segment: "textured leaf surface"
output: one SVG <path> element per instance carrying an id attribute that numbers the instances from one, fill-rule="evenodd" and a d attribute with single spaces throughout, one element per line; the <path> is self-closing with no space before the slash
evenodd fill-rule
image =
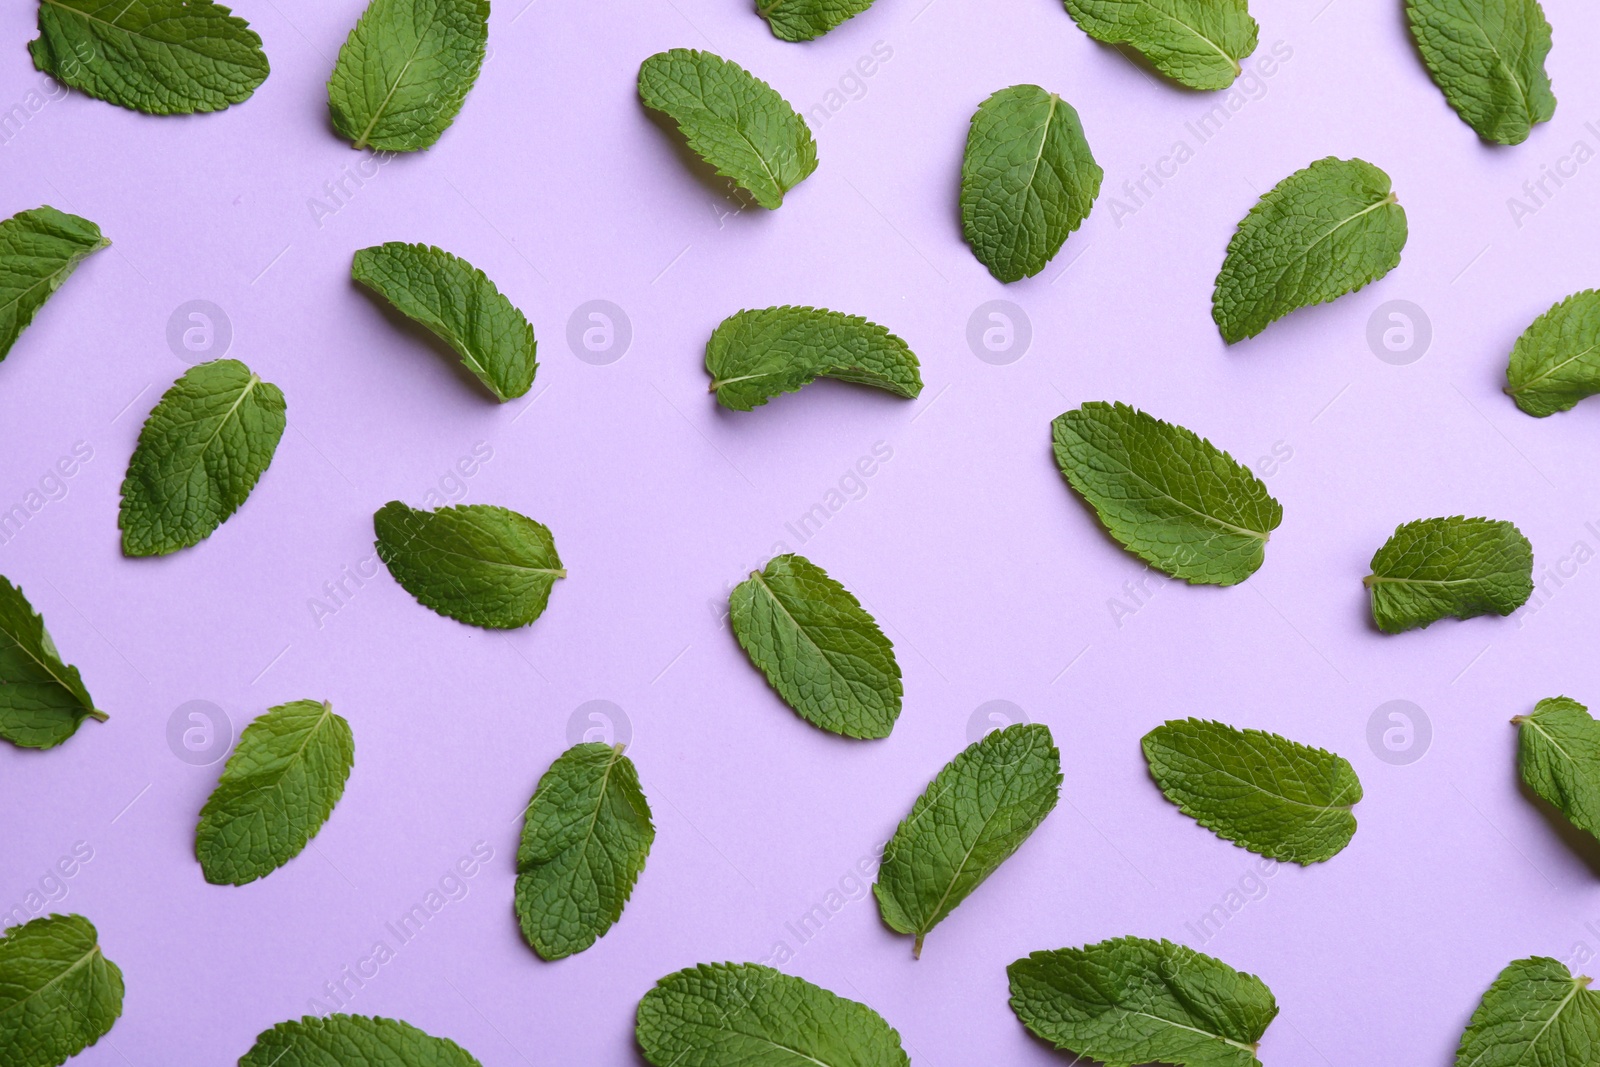
<path id="1" fill-rule="evenodd" d="M 28 44 L 35 66 L 60 82 L 96 98 L 130 109 L 160 115 L 218 111 L 248 99 L 270 73 L 259 35 L 226 7 L 208 0 L 40 0 L 37 23 L 41 36 Z"/>
<path id="2" fill-rule="evenodd" d="M 1401 525 L 1373 557 L 1370 574 L 1362 580 L 1369 591 L 1373 618 L 1381 630 L 1390 634 L 1425 626 L 1448 616 L 1465 619 L 1484 614 L 1508 615 L 1526 602 L 1533 589 L 1531 544 L 1511 522 L 1459 516 L 1419 520 Z"/>
<path id="3" fill-rule="evenodd" d="M 1162 73 L 1185 86 L 1202 91 L 1229 87 L 1241 71 L 1240 61 L 1257 48 L 1258 23 L 1249 15 L 1246 0 L 1065 0 L 1066 10 L 1090 37 L 1109 44 L 1127 44 L 1139 52 Z"/>
<path id="4" fill-rule="evenodd" d="M 1513 719 L 1519 728 L 1518 764 L 1522 779 L 1534 792 L 1560 810 L 1572 824 L 1600 839 L 1600 724 L 1590 715 L 1585 706 L 1564 696 L 1540 700 L 1531 714 Z"/>
<path id="5" fill-rule="evenodd" d="M 910 1061 L 901 1047 L 899 1034 L 869 1006 L 838 996 L 808 982 L 759 964 L 703 964 L 666 975 L 642 999 L 638 1007 L 636 1037 L 647 1061 L 657 1067 L 906 1067 Z"/>
<path id="6" fill-rule="evenodd" d="M 874 0 L 756 0 L 758 14 L 767 21 L 774 36 L 786 41 L 795 42 L 808 41 L 820 36 L 870 7 Z"/>
<path id="7" fill-rule="evenodd" d="M 923 386 L 918 360 L 904 341 L 884 328 L 861 317 L 810 307 L 783 306 L 739 312 L 722 321 L 708 342 L 705 363 L 712 380 L 711 388 L 720 403 L 735 410 L 748 411 L 783 393 L 795 391 L 821 376 L 876 387 L 909 399 L 919 395 Z"/>
<path id="8" fill-rule="evenodd" d="M 325 702 L 301 700 L 270 709 L 247 726 L 201 812 L 194 849 L 208 883 L 241 885 L 266 876 L 299 854 L 325 823 L 342 794 L 355 757 L 350 725 Z"/>
<path id="9" fill-rule="evenodd" d="M 57 1067 L 108 1033 L 123 1010 L 124 983 L 120 969 L 103 955 L 94 926 L 80 915 L 49 915 L 12 928 L 0 941 L 0 1062 L 7 1067 Z"/>
<path id="10" fill-rule="evenodd" d="M 1328 302 L 1377 280 L 1397 266 L 1408 234 L 1406 216 L 1384 171 L 1360 159 L 1342 160 L 1329 156 L 1287 177 L 1261 198 L 1240 223 L 1228 249 L 1213 294 L 1213 318 L 1229 344 L 1257 335 L 1274 321 L 1301 307 Z"/>
<path id="11" fill-rule="evenodd" d="M 4 359 L 18 338 L 50 296 L 64 283 L 82 259 L 111 244 L 92 221 L 45 206 L 18 213 L 0 223 L 0 360 Z"/>
<path id="12" fill-rule="evenodd" d="M 986 99 L 972 116 L 962 166 L 960 205 L 964 235 L 976 258 L 1001 282 L 1013 282 L 1039 273 L 1089 214 L 1101 186 L 1104 171 L 1094 160 L 1076 110 L 1058 96 L 1035 85 L 1024 84 L 1002 89 Z"/>
<path id="13" fill-rule="evenodd" d="M 1167 574 L 1198 584 L 1234 585 L 1252 575 L 1263 563 L 1265 543 L 1282 520 L 1282 508 L 1259 479 L 1225 452 L 1185 428 L 1164 422 L 1121 403 L 1091 402 L 1057 417 L 1052 424 L 1056 462 L 1069 483 L 1091 506 L 1111 536 L 1130 551 Z"/>
<path id="14" fill-rule="evenodd" d="M 327 87 L 333 126 L 358 149 L 370 147 L 382 151 L 412 151 L 432 147 L 455 119 L 476 80 L 487 50 L 489 0 L 371 0 L 340 51 Z"/>
<path id="15" fill-rule="evenodd" d="M 541 778 L 529 803 L 517 858 L 514 906 L 525 939 L 543 959 L 554 960 L 585 950 L 617 921 L 645 864 L 656 831 L 633 763 L 622 753 L 622 745 L 578 744 L 559 757 Z"/>
<path id="16" fill-rule="evenodd" d="M 730 599 L 730 625 L 741 646 L 785 702 L 810 723 L 832 732 L 858 738 L 888 737 L 901 710 L 903 690 L 900 671 L 890 641 L 849 591 L 806 558 L 791 554 L 778 556 L 735 588 Z"/>
<path id="17" fill-rule="evenodd" d="M 259 1035 L 254 1046 L 239 1061 L 239 1067 L 482 1067 L 478 1060 L 452 1041 L 428 1035 L 412 1025 L 389 1018 L 334 1014 L 324 1017 L 307 1016 L 297 1021 L 285 1021 Z"/>
<path id="18" fill-rule="evenodd" d="M 1406 9 L 1412 32 L 1427 69 L 1455 112 L 1485 140 L 1513 146 L 1526 140 L 1533 125 L 1551 119 L 1557 103 L 1543 64 L 1552 44 L 1551 29 L 1537 0 L 1407 0 Z"/>
<path id="19" fill-rule="evenodd" d="M 425 606 L 464 623 L 490 628 L 514 628 L 529 625 L 543 613 L 555 581 L 566 576 L 548 527 L 506 508 L 483 505 L 460 505 L 429 512 L 393 500 L 374 514 L 377 552 L 397 582 Z"/>
<path id="20" fill-rule="evenodd" d="M 1600 994 L 1589 989 L 1590 977 L 1574 975 L 1559 961 L 1541 956 L 1515 961 L 1505 968 L 1486 992 L 1461 1039 L 1456 1056 L 1456 1067 L 1589 1067 L 1600 1062 Z"/>
<path id="21" fill-rule="evenodd" d="M 1111 1067 L 1129 1067 L 1160 1062 L 1185 1067 L 1260 1067 L 1255 1048 L 1279 1010 L 1272 993 L 1258 977 L 1235 970 L 1217 959 L 1167 941 L 1124 936 L 1075 949 L 1036 952 L 1008 966 L 1012 1009 L 1033 1034 L 1063 1049 Z"/>
<path id="22" fill-rule="evenodd" d="M 887 845 L 874 889 L 885 922 L 897 932 L 915 935 L 914 954 L 919 956 L 924 936 L 1014 853 L 1056 805 L 1062 780 L 1059 755 L 1048 728 L 1041 724 L 1018 724 L 994 731 L 966 749 L 940 771 L 914 805 Z"/>
<path id="23" fill-rule="evenodd" d="M 1600 392 L 1600 290 L 1586 290 L 1567 297 L 1535 320 L 1514 344 L 1509 363 L 1507 392 L 1523 411 L 1538 418 L 1569 409 L 1585 398 Z"/>
<path id="24" fill-rule="evenodd" d="M 163 395 L 142 429 L 124 481 L 119 519 L 125 553 L 131 556 L 164 555 L 198 543 L 214 531 L 243 504 L 270 463 L 286 426 L 286 404 L 279 387 L 265 382 L 236 360 L 222 359 L 191 368 Z"/>
<path id="25" fill-rule="evenodd" d="M 105 721 L 109 715 L 95 708 L 76 667 L 64 664 L 41 619 L 20 589 L 0 576 L 0 736 L 21 747 L 49 748 L 62 743 L 73 735 L 86 717 Z"/>
<path id="26" fill-rule="evenodd" d="M 1193 719 L 1169 721 L 1143 737 L 1142 746 L 1152 774 L 1167 798 L 1203 826 L 1249 850 L 1274 859 L 1308 865 L 1330 859 L 1347 845 L 1357 828 L 1351 809 L 1362 797 L 1362 788 L 1352 766 L 1342 757 L 1258 730 L 1239 730 L 1221 723 Z"/>

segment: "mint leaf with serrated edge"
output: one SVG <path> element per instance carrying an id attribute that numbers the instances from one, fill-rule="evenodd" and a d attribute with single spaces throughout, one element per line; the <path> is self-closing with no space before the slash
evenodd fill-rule
<path id="1" fill-rule="evenodd" d="M 124 552 L 130 556 L 165 555 L 195 544 L 209 536 L 243 504 L 270 463 L 286 426 L 286 404 L 279 387 L 263 381 L 241 362 L 225 358 L 190 368 L 162 397 L 143 426 L 122 487 L 119 517 Z"/>
<path id="2" fill-rule="evenodd" d="M 1508 964 L 1485 993 L 1462 1036 L 1455 1059 L 1456 1067 L 1590 1067 L 1600 1061 L 1600 994 L 1589 989 L 1589 976 L 1575 976 L 1559 961 L 1545 957 L 1531 957 Z"/>
<path id="3" fill-rule="evenodd" d="M 1370 595 L 1371 612 L 1378 628 L 1390 634 L 1427 626 L 1444 617 L 1464 619 L 1486 614 L 1508 615 L 1526 602 L 1533 590 L 1531 545 L 1512 522 L 1458 516 L 1418 520 L 1401 525 L 1372 558 L 1371 573 L 1362 580 Z"/>
<path id="4" fill-rule="evenodd" d="M 1259 730 L 1242 730 L 1216 722 L 1194 719 L 1168 721 L 1143 737 L 1142 746 L 1151 774 L 1167 798 L 1198 823 L 1223 838 L 1266 857 L 1308 866 L 1331 858 L 1346 846 L 1357 829 L 1351 809 L 1362 797 L 1362 787 L 1351 764 L 1342 757 Z"/>
<path id="5" fill-rule="evenodd" d="M 1406 13 L 1416 45 L 1431 76 L 1459 117 L 1484 140 L 1513 146 L 1525 141 L 1534 125 L 1551 119 L 1557 105 L 1544 64 L 1552 43 L 1550 27 L 1537 0 L 1406 0 Z"/>
<path id="6" fill-rule="evenodd" d="M 652 55 L 641 64 L 637 90 L 644 105 L 671 118 L 692 150 L 717 172 L 751 194 L 759 205 L 770 210 L 780 207 L 786 194 L 817 169 L 817 148 L 805 121 L 779 93 L 737 64 L 711 53 L 679 48 Z"/>
<path id="7" fill-rule="evenodd" d="M 51 748 L 71 738 L 86 717 L 104 721 L 110 716 L 95 707 L 77 668 L 63 662 L 40 616 L 19 589 L 0 576 L 0 736 L 22 748 Z"/>
<path id="8" fill-rule="evenodd" d="M 1059 754 L 1045 725 L 1020 723 L 993 732 L 966 748 L 939 772 L 898 827 L 885 849 L 874 890 L 884 921 L 897 932 L 914 935 L 913 956 L 919 958 L 925 936 L 1018 849 L 1056 805 L 1062 779 Z"/>
<path id="9" fill-rule="evenodd" d="M 1055 460 L 1068 483 L 1092 507 L 1109 534 L 1123 546 L 1163 572 L 1196 584 L 1234 585 L 1251 576 L 1263 563 L 1265 543 L 1282 520 L 1282 508 L 1256 476 L 1226 453 L 1184 427 L 1172 425 L 1121 403 L 1089 402 L 1054 419 L 1052 426 Z"/>
<path id="10" fill-rule="evenodd" d="M 425 149 L 435 144 L 458 115 L 481 70 L 487 49 L 489 0 L 371 0 L 341 48 L 327 86 L 332 124 L 357 149 L 403 152 Z"/>
<path id="11" fill-rule="evenodd" d="M 9 1067 L 58 1067 L 109 1032 L 123 1011 L 124 985 L 121 970 L 104 956 L 95 927 L 81 915 L 49 915 L 12 928 L 0 940 L 0 1062 Z"/>
<path id="12" fill-rule="evenodd" d="M 783 393 L 796 391 L 820 376 L 875 387 L 908 399 L 917 397 L 923 388 L 918 361 L 905 342 L 885 328 L 860 317 L 821 308 L 784 306 L 742 311 L 723 320 L 707 343 L 705 366 L 712 380 L 709 387 L 723 406 L 746 412 Z"/>
<path id="13" fill-rule="evenodd" d="M 874 0 L 756 0 L 756 11 L 766 21 L 775 37 L 790 42 L 800 42 L 813 40 L 869 8 Z"/>
<path id="14" fill-rule="evenodd" d="M 307 1016 L 297 1021 L 284 1021 L 258 1035 L 254 1045 L 239 1061 L 239 1067 L 482 1067 L 479 1061 L 455 1042 L 430 1035 L 406 1022 L 387 1018 L 332 1013 L 324 1017 Z"/>
<path id="15" fill-rule="evenodd" d="M 561 959 L 587 949 L 618 920 L 645 864 L 656 833 L 633 762 L 623 755 L 623 746 L 585 743 L 572 747 L 555 760 L 539 781 L 527 808 L 517 859 L 514 907 L 525 941 L 545 960 Z"/>
<path id="16" fill-rule="evenodd" d="M 1572 824 L 1600 840 L 1600 726 L 1584 705 L 1563 696 L 1540 700 L 1532 713 L 1512 719 L 1518 727 L 1518 765 L 1522 780 L 1535 793 L 1558 809 Z"/>
<path id="17" fill-rule="evenodd" d="M 1274 321 L 1302 307 L 1329 302 L 1382 277 L 1398 265 L 1408 232 L 1405 214 L 1384 171 L 1360 159 L 1342 160 L 1329 156 L 1285 178 L 1260 199 L 1240 223 L 1229 244 L 1213 293 L 1213 317 L 1226 343 L 1232 344 L 1258 334 Z"/>
<path id="18" fill-rule="evenodd" d="M 996 91 L 980 105 L 971 120 L 962 165 L 960 208 L 964 235 L 976 258 L 1001 282 L 1013 282 L 1039 273 L 1089 214 L 1101 186 L 1104 171 L 1094 160 L 1076 110 L 1060 97 L 1035 85 L 1023 84 Z"/>
<path id="19" fill-rule="evenodd" d="M 45 206 L 23 211 L 0 223 L 0 360 L 4 360 L 19 337 L 51 295 L 63 284 L 83 259 L 111 244 L 92 221 Z"/>
<path id="20" fill-rule="evenodd" d="M 1127 44 L 1141 54 L 1161 73 L 1190 88 L 1201 90 L 1226 89 L 1241 72 L 1240 61 L 1256 49 L 1259 27 L 1248 11 L 1246 0 L 1065 0 L 1066 9 L 1077 24 L 1093 39 L 1110 44 Z"/>
<path id="21" fill-rule="evenodd" d="M 1506 392 L 1523 412 L 1539 418 L 1573 408 L 1580 400 L 1600 392 L 1600 290 L 1590 289 L 1568 296 L 1536 319 L 1515 342 L 1508 364 Z"/>
<path id="22" fill-rule="evenodd" d="M 646 1060 L 656 1067 L 787 1067 L 804 1063 L 840 1067 L 908 1067 L 909 1060 L 901 1046 L 899 1034 L 872 1008 L 761 964 L 700 964 L 665 976 L 641 999 L 637 1012 L 636 1038 Z"/>
<path id="23" fill-rule="evenodd" d="M 1125 936 L 1077 948 L 1036 952 L 1007 966 L 1013 1011 L 1031 1033 L 1061 1049 L 1110 1067 L 1132 1067 L 1156 1062 L 1184 1067 L 1260 1067 L 1256 1047 L 1279 1010 L 1272 993 L 1257 976 L 1235 970 L 1218 959 L 1168 941 Z"/>
<path id="24" fill-rule="evenodd" d="M 741 646 L 786 703 L 809 722 L 825 730 L 855 738 L 887 738 L 901 710 L 903 690 L 900 671 L 891 643 L 857 599 L 842 585 L 805 557 L 789 554 L 775 557 L 733 590 L 730 599 L 729 624 Z"/>

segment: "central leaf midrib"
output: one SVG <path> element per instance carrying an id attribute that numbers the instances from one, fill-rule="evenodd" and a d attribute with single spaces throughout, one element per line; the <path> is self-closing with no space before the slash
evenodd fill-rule
<path id="1" fill-rule="evenodd" d="M 1271 534 L 1238 526 L 1198 509 L 1179 499 L 1147 478 L 1130 464 L 1118 462 L 1108 450 L 1098 448 L 1084 435 L 1074 430 L 1080 441 L 1120 468 L 1120 472 L 1136 480 L 1163 499 L 1170 501 L 1201 519 L 1207 521 L 1228 531 L 1266 543 Z"/>
<path id="2" fill-rule="evenodd" d="M 100 954 L 100 947 L 96 941 L 89 950 L 71 964 L 32 991 L 25 997 L 7 1006 L 6 1013 L 15 1012 L 58 983 Z"/>
<path id="3" fill-rule="evenodd" d="M 1209 37 L 1193 26 L 1173 14 L 1160 10 L 1149 0 L 1138 0 L 1141 4 L 1151 10 L 1159 18 L 1169 20 L 1189 31 L 1195 38 L 1203 41 L 1229 62 L 1237 74 L 1241 69 L 1237 58 L 1226 52 L 1219 43 Z"/>
<path id="4" fill-rule="evenodd" d="M 834 661 L 830 652 L 819 644 L 779 598 L 776 592 L 761 572 L 752 572 L 751 577 L 756 581 L 782 613 L 794 626 L 797 632 L 814 648 L 827 664 L 831 673 L 844 682 L 854 698 L 854 690 L 845 674 Z M 858 705 L 863 703 L 856 699 Z"/>

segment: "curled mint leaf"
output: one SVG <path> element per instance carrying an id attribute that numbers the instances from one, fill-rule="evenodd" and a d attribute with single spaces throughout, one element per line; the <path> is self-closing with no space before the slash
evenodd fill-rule
<path id="1" fill-rule="evenodd" d="M 1589 976 L 1575 976 L 1560 961 L 1542 956 L 1514 961 L 1502 971 L 1484 995 L 1461 1038 L 1455 1061 L 1457 1067 L 1590 1067 L 1600 1053 L 1600 994 L 1590 989 Z"/>
<path id="2" fill-rule="evenodd" d="M 1372 558 L 1371 573 L 1362 580 L 1369 592 L 1373 619 L 1380 629 L 1390 634 L 1423 627 L 1448 616 L 1463 619 L 1486 614 L 1508 615 L 1526 602 L 1533 590 L 1531 545 L 1512 522 L 1460 516 L 1419 520 L 1401 525 Z"/>
<path id="3" fill-rule="evenodd" d="M 103 722 L 110 716 L 95 707 L 76 667 L 64 664 L 41 618 L 19 589 L 0 576 L 0 736 L 21 748 L 51 748 L 70 738 L 87 717 Z"/>
<path id="4" fill-rule="evenodd" d="M 432 1036 L 405 1022 L 386 1018 L 331 1013 L 326 1017 L 307 1016 L 297 1021 L 285 1021 L 260 1034 L 252 1048 L 238 1061 L 239 1067 L 482 1067 L 479 1061 L 453 1041 Z"/>
<path id="5" fill-rule="evenodd" d="M 1406 12 L 1412 33 L 1430 75 L 1456 113 L 1484 140 L 1513 146 L 1526 140 L 1533 125 L 1550 120 L 1557 105 L 1544 64 L 1552 44 L 1552 33 L 1538 0 L 1406 0 Z"/>
<path id="6" fill-rule="evenodd" d="M 1563 696 L 1540 700 L 1532 713 L 1512 719 L 1518 727 L 1518 767 L 1522 779 L 1537 795 L 1557 808 L 1574 825 L 1600 840 L 1600 726 L 1584 705 Z"/>
<path id="7" fill-rule="evenodd" d="M 20 212 L 0 223 L 0 361 L 5 358 L 20 335 L 50 296 L 62 285 L 84 258 L 111 244 L 92 221 L 45 206 Z"/>
<path id="8" fill-rule="evenodd" d="M 908 399 L 919 395 L 923 386 L 917 358 L 904 341 L 883 327 L 858 316 L 807 307 L 782 306 L 756 310 L 743 310 L 722 321 L 707 344 L 705 366 L 712 379 L 709 387 L 723 406 L 746 412 L 780 394 L 795 391 L 821 376 L 879 388 Z"/>
<path id="9" fill-rule="evenodd" d="M 1192 89 L 1203 90 L 1227 89 L 1241 72 L 1240 61 L 1256 49 L 1259 27 L 1249 13 L 1246 0 L 1065 0 L 1066 9 L 1077 24 L 1093 39 L 1110 44 L 1127 44 L 1140 53 L 1162 74 Z"/>
<path id="10" fill-rule="evenodd" d="M 759 15 L 766 20 L 773 35 L 788 42 L 799 42 L 813 40 L 869 8 L 874 0 L 756 0 L 756 8 Z"/>
<path id="11" fill-rule="evenodd" d="M 7 1067 L 58 1067 L 109 1032 L 123 1011 L 124 985 L 121 969 L 104 957 L 95 927 L 81 915 L 50 915 L 11 928 L 0 940 L 0 1062 Z"/>
<path id="12" fill-rule="evenodd" d="M 1569 296 L 1538 317 L 1516 341 L 1509 360 L 1506 391 L 1522 411 L 1537 418 L 1568 410 L 1585 398 L 1600 392 L 1600 290 L 1590 289 Z"/>

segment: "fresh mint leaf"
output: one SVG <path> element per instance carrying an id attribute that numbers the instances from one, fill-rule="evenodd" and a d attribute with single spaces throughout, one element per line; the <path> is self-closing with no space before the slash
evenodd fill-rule
<path id="1" fill-rule="evenodd" d="M 109 1032 L 123 1009 L 124 985 L 121 970 L 104 956 L 94 926 L 81 915 L 50 915 L 13 928 L 0 938 L 0 1062 L 7 1067 L 58 1067 Z"/>
<path id="2" fill-rule="evenodd" d="M 403 152 L 431 148 L 455 119 L 478 76 L 487 50 L 489 0 L 371 0 L 341 49 L 328 84 L 331 117 L 336 130 L 358 149 Z"/>
<path id="3" fill-rule="evenodd" d="M 21 748 L 51 748 L 70 738 L 87 717 L 103 722 L 110 716 L 95 707 L 76 667 L 64 664 L 40 616 L 18 588 L 0 576 L 0 736 Z"/>
<path id="4" fill-rule="evenodd" d="M 1375 555 L 1363 584 L 1369 590 L 1373 619 L 1380 629 L 1391 634 L 1422 627 L 1446 617 L 1465 619 L 1484 614 L 1508 615 L 1525 603 L 1533 591 L 1531 545 L 1512 522 L 1458 516 L 1420 520 L 1401 525 Z"/>
<path id="5" fill-rule="evenodd" d="M 932 781 L 888 842 L 874 889 L 884 921 L 897 932 L 915 935 L 913 955 L 919 957 L 925 936 L 1021 846 L 1057 803 L 1061 781 L 1060 758 L 1048 728 L 1042 724 L 1017 724 L 990 733 L 957 755 Z"/>
<path id="6" fill-rule="evenodd" d="M 228 8 L 208 0 L 41 0 L 38 13 L 39 37 L 28 44 L 35 66 L 61 83 L 118 106 L 157 115 L 214 112 L 245 101 L 267 77 L 270 69 L 258 35 Z"/>
<path id="7" fill-rule="evenodd" d="M 1260 855 L 1305 866 L 1330 859 L 1347 845 L 1357 829 L 1351 809 L 1363 796 L 1362 787 L 1351 764 L 1340 756 L 1258 730 L 1241 730 L 1219 723 L 1192 718 L 1168 721 L 1143 737 L 1142 745 L 1152 776 L 1168 799 L 1207 829 Z"/>
<path id="8" fill-rule="evenodd" d="M 1113 45 L 1127 44 L 1140 53 L 1164 75 L 1192 89 L 1203 90 L 1227 89 L 1241 72 L 1240 61 L 1256 49 L 1259 26 L 1249 14 L 1246 0 L 1064 0 L 1067 11 L 1084 32 L 1096 40 Z"/>
<path id="9" fill-rule="evenodd" d="M 1213 317 L 1225 341 L 1231 344 L 1258 334 L 1274 321 L 1302 307 L 1329 302 L 1382 277 L 1398 265 L 1408 234 L 1406 216 L 1384 171 L 1360 159 L 1342 160 L 1329 156 L 1289 176 L 1262 197 L 1241 222 L 1231 240 L 1213 293 Z"/>
<path id="10" fill-rule="evenodd" d="M 0 223 L 0 360 L 4 359 L 44 303 L 61 286 L 84 258 L 111 244 L 92 221 L 45 206 L 20 212 Z"/>
<path id="11" fill-rule="evenodd" d="M 571 748 L 557 758 L 541 778 L 528 805 L 517 860 L 514 908 L 526 942 L 545 960 L 561 959 L 587 949 L 618 920 L 645 864 L 656 833 L 634 764 L 623 753 L 623 747 L 584 742 Z"/>
<path id="12" fill-rule="evenodd" d="M 1282 520 L 1282 508 L 1259 479 L 1225 452 L 1185 428 L 1164 422 L 1121 403 L 1090 402 L 1057 417 L 1052 424 L 1056 463 L 1073 489 L 1088 502 L 1112 537 L 1130 551 L 1167 574 L 1197 584 L 1234 585 L 1251 576 L 1263 563 L 1265 543 Z"/>
<path id="13" fill-rule="evenodd" d="M 529 625 L 543 613 L 555 580 L 567 577 L 548 527 L 507 508 L 483 505 L 459 505 L 428 512 L 392 500 L 374 515 L 377 552 L 399 584 L 424 605 L 445 616 L 476 626 L 507 629 Z"/>
<path id="14" fill-rule="evenodd" d="M 709 387 L 723 406 L 746 412 L 785 392 L 795 391 L 821 376 L 876 387 L 905 398 L 916 398 L 923 388 L 918 360 L 904 341 L 881 326 L 857 316 L 811 307 L 779 306 L 758 310 L 743 310 L 722 321 L 707 344 L 705 366 L 712 379 Z"/>
<path id="15" fill-rule="evenodd" d="M 999 280 L 1007 283 L 1039 274 L 1088 215 L 1100 189 L 1104 172 L 1092 155 L 1076 110 L 1061 98 L 1035 85 L 1022 84 L 997 91 L 982 103 L 972 117 L 962 165 L 960 207 L 964 236 L 975 256 Z"/>
<path id="16" fill-rule="evenodd" d="M 756 0 L 758 14 L 767 21 L 774 36 L 789 42 L 800 42 L 813 40 L 869 8 L 874 0 Z"/>
<path id="17" fill-rule="evenodd" d="M 1600 726 L 1584 705 L 1563 696 L 1540 700 L 1531 714 L 1512 719 L 1519 728 L 1518 761 L 1521 778 L 1536 794 L 1556 807 L 1574 825 L 1600 840 Z"/>
<path id="18" fill-rule="evenodd" d="M 1184 1067 L 1260 1067 L 1256 1047 L 1279 1009 L 1265 983 L 1212 957 L 1168 941 L 1123 937 L 1075 948 L 1036 952 L 1008 966 L 1012 1009 L 1030 1032 L 1058 1048 L 1111 1067 L 1132 1067 L 1156 1062 Z"/>
<path id="19" fill-rule="evenodd" d="M 1460 1041 L 1455 1062 L 1458 1067 L 1590 1067 L 1600 1060 L 1600 994 L 1588 988 L 1592 979 L 1586 976 L 1574 977 L 1565 965 L 1552 958 L 1533 957 L 1513 962 L 1504 969 L 1484 995 Z"/>
<path id="20" fill-rule="evenodd" d="M 1406 12 L 1415 41 L 1429 73 L 1457 114 L 1484 140 L 1513 146 L 1526 140 L 1533 125 L 1550 120 L 1557 105 L 1544 64 L 1553 42 L 1550 27 L 1537 0 L 1406 0 Z"/>
<path id="21" fill-rule="evenodd" d="M 307 1016 L 297 1021 L 285 1021 L 258 1035 L 255 1045 L 239 1060 L 239 1067 L 483 1067 L 477 1059 L 451 1040 L 434 1037 L 405 1022 L 386 1018 L 331 1013 L 326 1017 Z"/>
<path id="22" fill-rule="evenodd" d="M 903 693 L 901 675 L 890 641 L 849 591 L 805 557 L 792 554 L 778 556 L 735 588 L 730 597 L 730 625 L 741 646 L 787 704 L 809 722 L 825 730 L 855 738 L 887 738 L 900 712 Z"/>
<path id="23" fill-rule="evenodd" d="M 142 429 L 124 481 L 119 519 L 125 554 L 132 556 L 165 555 L 195 544 L 209 536 L 243 504 L 270 463 L 286 426 L 286 401 L 277 386 L 264 382 L 239 360 L 223 359 L 192 367 L 163 395 Z"/>
<path id="24" fill-rule="evenodd" d="M 636 1038 L 647 1062 L 658 1067 L 794 1067 L 813 1064 L 828 1067 L 910 1067 L 898 1033 L 869 1006 L 836 995 L 808 982 L 760 964 L 703 964 L 666 975 L 642 998 L 637 1011 Z"/>
<path id="25" fill-rule="evenodd" d="M 1570 409 L 1584 398 L 1600 392 L 1600 290 L 1590 289 L 1569 296 L 1538 317 L 1516 341 L 1509 360 L 1506 391 L 1523 412 L 1539 418 Z"/>
<path id="26" fill-rule="evenodd" d="M 778 209 L 789 192 L 817 168 L 817 148 L 805 121 L 779 93 L 738 65 L 712 53 L 679 48 L 651 55 L 641 66 L 637 90 L 644 105 L 671 118 L 691 149 L 718 173 L 752 195 L 760 207 Z"/>

